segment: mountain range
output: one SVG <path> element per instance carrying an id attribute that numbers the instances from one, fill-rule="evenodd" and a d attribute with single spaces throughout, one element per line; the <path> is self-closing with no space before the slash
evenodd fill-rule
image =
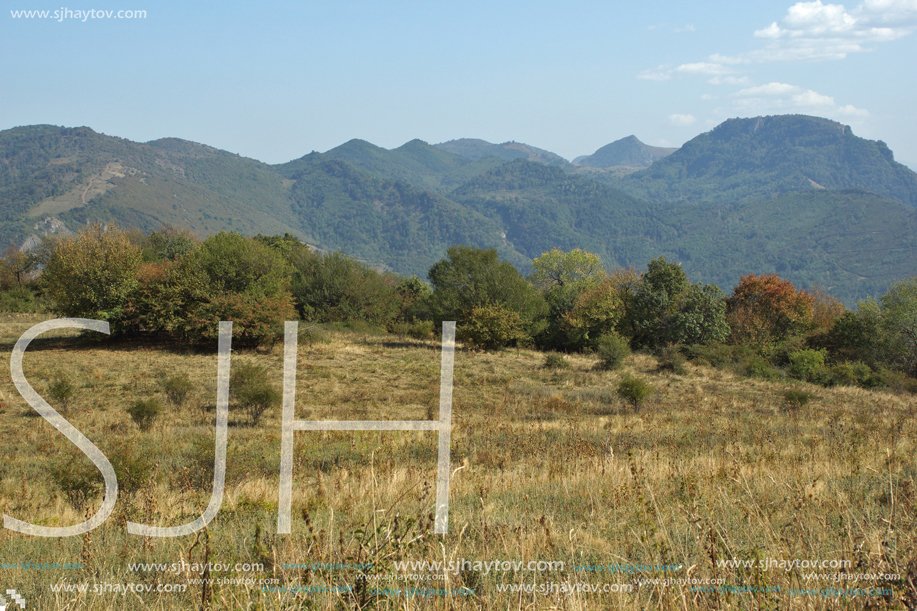
<path id="1" fill-rule="evenodd" d="M 681 263 L 692 280 L 717 283 L 727 292 L 743 273 L 776 273 L 806 288 L 819 283 L 847 303 L 884 292 L 892 281 L 913 275 L 917 267 L 917 174 L 895 161 L 885 143 L 858 138 L 847 126 L 817 117 L 792 115 L 730 120 L 675 149 L 649 147 L 630 135 L 572 163 L 547 151 L 517 142 L 494 144 L 466 138 L 433 145 L 415 139 L 391 151 L 356 139 L 323 153 L 314 152 L 284 164 L 270 165 L 201 144 L 170 138 L 141 143 L 100 134 L 86 127 L 29 126 L 0 131 L 0 243 L 22 244 L 30 235 L 50 231 L 74 231 L 87 222 L 112 222 L 152 231 L 164 223 L 189 228 L 202 236 L 222 230 L 269 234 L 290 233 L 324 250 L 340 250 L 374 266 L 423 277 L 451 243 L 494 248 L 525 272 L 532 258 L 553 247 L 582 248 L 599 254 L 606 266 L 642 266 L 660 254 Z"/>

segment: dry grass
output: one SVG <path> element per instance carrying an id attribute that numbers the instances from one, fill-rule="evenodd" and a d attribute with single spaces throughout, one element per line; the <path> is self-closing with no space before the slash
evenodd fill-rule
<path id="1" fill-rule="evenodd" d="M 3 585 L 26 594 L 32 609 L 195 609 L 205 600 L 218 609 L 644 609 L 764 609 L 913 608 L 917 596 L 912 583 L 869 580 L 851 583 L 803 580 L 803 570 L 717 568 L 716 561 L 730 558 L 851 560 L 850 573 L 895 573 L 917 579 L 914 397 L 852 388 L 809 388 L 818 398 L 796 412 L 785 409 L 782 384 L 742 378 L 710 368 L 688 365 L 689 375 L 659 374 L 653 357 L 633 354 L 620 372 L 597 371 L 594 358 L 570 355 L 570 369 L 545 371 L 541 354 L 523 350 L 495 354 L 460 351 L 456 353 L 449 535 L 432 535 L 436 474 L 435 432 L 296 432 L 292 535 L 276 535 L 280 429 L 280 409 L 269 411 L 255 428 L 230 411 L 227 492 L 220 512 L 202 537 L 148 539 L 126 534 L 125 521 L 175 526 L 195 519 L 209 501 L 216 383 L 216 354 L 102 344 L 58 333 L 56 338 L 35 341 L 25 357 L 25 376 L 42 396 L 55 375 L 67 375 L 78 388 L 67 417 L 113 460 L 143 462 L 153 471 L 135 492 L 121 494 L 114 516 L 88 536 L 48 540 L 0 530 L 0 562 L 84 563 L 83 570 L 3 570 Z M 440 354 L 433 343 L 319 330 L 298 349 L 297 419 L 425 419 L 437 417 Z M 74 507 L 49 475 L 54 464 L 92 465 L 26 405 L 6 375 L 0 378 L 0 453 L 0 503 L 5 514 L 46 526 L 81 522 L 86 508 Z M 357 571 L 285 569 L 287 563 L 374 562 L 370 575 L 392 575 L 397 560 L 461 560 L 558 560 L 567 563 L 564 572 L 465 572 L 419 586 L 474 587 L 475 596 L 371 596 Z M 685 585 L 641 585 L 629 593 L 538 594 L 498 592 L 500 584 L 585 583 L 634 583 L 635 575 L 574 571 L 574 565 L 682 565 L 680 571 L 638 575 L 644 578 L 723 578 L 726 585 L 780 588 L 780 593 L 700 593 Z M 131 572 L 127 563 L 181 561 L 264 564 L 264 571 L 210 574 L 217 578 L 276 578 L 282 586 L 353 586 L 353 593 L 267 592 L 257 585 L 217 584 L 205 591 L 189 573 Z M 187 372 L 196 387 L 185 406 L 167 410 L 143 433 L 124 410 L 136 399 L 163 398 L 160 380 L 178 371 Z M 8 371 L 13 342 L 41 317 L 33 315 L 0 315 L 0 367 Z M 614 395 L 617 380 L 628 373 L 649 380 L 657 391 L 635 412 Z M 94 583 L 188 584 L 187 593 L 93 595 Z M 851 598 L 791 595 L 789 588 L 891 588 L 893 595 Z M 268 352 L 234 352 L 233 358 L 266 364 L 278 389 L 282 379 L 282 345 Z M 53 593 L 51 584 L 90 584 L 87 593 Z M 380 581 L 373 588 L 418 585 Z"/>

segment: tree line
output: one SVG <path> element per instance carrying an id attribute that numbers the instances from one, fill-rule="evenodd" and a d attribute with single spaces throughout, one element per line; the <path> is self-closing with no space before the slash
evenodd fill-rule
<path id="1" fill-rule="evenodd" d="M 717 285 L 690 282 L 679 264 L 660 257 L 648 262 L 646 270 L 604 268 L 597 255 L 578 249 L 565 252 L 555 248 L 532 260 L 533 273 L 526 279 L 494 250 L 455 245 L 428 271 L 429 282 L 376 270 L 342 254 L 314 251 L 291 235 L 249 237 L 224 231 L 201 240 L 185 230 L 166 228 L 150 233 L 94 225 L 75 235 L 47 241 L 30 253 L 8 248 L 0 265 L 0 310 L 30 310 L 45 308 L 63 316 L 109 321 L 113 336 L 140 338 L 150 341 L 201 344 L 215 341 L 218 321 L 232 320 L 236 345 L 256 346 L 278 340 L 285 320 L 368 325 L 385 331 L 428 337 L 441 320 L 456 320 L 460 338 L 467 346 L 490 349 L 525 345 L 545 351 L 588 352 L 607 350 L 612 345 L 655 353 L 676 367 L 686 358 L 763 377 L 790 376 L 816 383 L 915 387 L 917 372 L 917 276 L 894 284 L 881 298 L 862 300 L 852 312 L 824 290 L 803 291 L 775 274 L 746 274 L 727 296 Z"/>

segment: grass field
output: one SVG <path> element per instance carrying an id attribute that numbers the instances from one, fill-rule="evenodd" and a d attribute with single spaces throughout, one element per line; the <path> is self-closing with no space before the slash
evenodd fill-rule
<path id="1" fill-rule="evenodd" d="M 568 354 L 569 369 L 544 369 L 544 355 L 526 350 L 489 353 L 455 350 L 449 534 L 433 534 L 437 438 L 434 432 L 296 432 L 295 437 L 292 535 L 276 534 L 281 410 L 273 407 L 254 425 L 230 403 L 226 492 L 220 512 L 204 531 L 180 538 L 146 538 L 126 533 L 126 521 L 170 527 L 196 520 L 208 503 L 212 478 L 217 366 L 216 345 L 209 351 L 92 341 L 61 330 L 34 341 L 24 357 L 24 373 L 34 388 L 104 452 L 119 472 L 119 503 L 105 524 L 83 536 L 49 539 L 0 530 L 0 586 L 24 595 L 29 609 L 384 609 L 917 609 L 917 476 L 914 396 L 846 387 L 803 387 L 817 397 L 797 410 L 787 407 L 783 394 L 792 385 L 746 378 L 689 363 L 686 376 L 658 371 L 655 358 L 637 353 L 615 372 L 596 369 L 594 357 Z M 301 333 L 298 357 L 296 419 L 364 420 L 437 418 L 440 346 L 396 336 L 313 328 Z M 101 505 L 102 478 L 90 461 L 26 404 L 13 385 L 8 366 L 14 342 L 25 330 L 49 315 L 0 315 L 0 502 L 4 514 L 47 527 L 78 524 Z M 282 385 L 283 345 L 264 351 L 233 351 L 232 361 L 264 364 L 275 387 Z M 617 397 L 615 387 L 624 374 L 636 375 L 653 385 L 655 392 L 636 410 Z M 125 409 L 148 398 L 167 406 L 147 430 L 141 430 Z M 162 380 L 186 372 L 194 387 L 182 405 L 167 404 Z M 395 567 L 400 561 L 460 562 L 471 561 L 454 571 Z M 52 399 L 51 384 L 69 379 L 75 391 L 65 410 Z M 474 562 L 521 561 L 523 565 L 474 566 Z M 163 565 L 133 571 L 135 562 Z"/>

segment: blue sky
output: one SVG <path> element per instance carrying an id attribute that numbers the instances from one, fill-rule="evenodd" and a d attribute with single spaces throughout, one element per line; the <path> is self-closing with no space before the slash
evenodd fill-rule
<path id="1" fill-rule="evenodd" d="M 753 3 L 659 1 L 646 4 L 584 1 L 375 1 L 222 3 L 210 5 L 140 0 L 104 0 L 80 4 L 6 0 L 0 19 L 0 129 L 39 123 L 88 127 L 140 142 L 170 136 L 196 141 L 275 164 L 358 137 L 390 149 L 416 137 L 432 143 L 465 137 L 526 142 L 572 159 L 632 133 L 648 144 L 675 147 L 731 117 L 794 113 L 824 116 L 852 126 L 855 135 L 887 141 L 899 161 L 917 169 L 917 69 L 917 0 L 871 0 L 845 4 L 775 1 Z M 144 18 L 121 19 L 81 14 L 88 11 L 146 11 Z M 13 10 L 60 11 L 59 18 L 14 18 Z"/>

